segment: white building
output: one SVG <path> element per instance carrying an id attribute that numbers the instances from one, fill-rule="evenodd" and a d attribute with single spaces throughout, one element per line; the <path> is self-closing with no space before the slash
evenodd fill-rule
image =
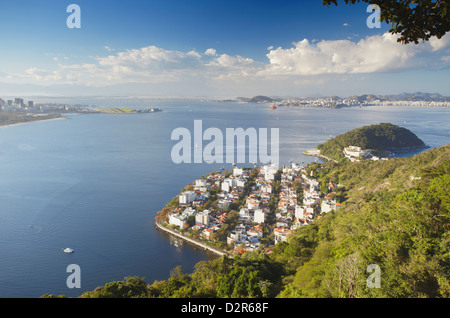
<path id="1" fill-rule="evenodd" d="M 207 209 L 201 212 L 198 212 L 195 216 L 195 220 L 196 224 L 201 224 L 207 226 L 209 226 L 209 216 L 210 210 Z"/>
<path id="2" fill-rule="evenodd" d="M 274 180 L 275 176 L 275 175 L 278 171 L 278 166 L 274 164 L 269 164 L 271 165 L 264 165 L 261 172 L 263 173 L 266 181 L 270 181 Z"/>
<path id="3" fill-rule="evenodd" d="M 243 169 L 241 168 L 234 168 L 233 171 L 233 176 L 241 176 L 243 172 Z"/>
<path id="4" fill-rule="evenodd" d="M 299 219 L 303 219 L 304 217 L 305 211 L 305 207 L 298 205 L 296 205 L 295 210 L 295 217 Z"/>
<path id="5" fill-rule="evenodd" d="M 321 204 L 321 213 L 327 213 L 333 210 L 336 210 L 336 200 L 323 200 Z"/>
<path id="6" fill-rule="evenodd" d="M 183 193 L 179 196 L 179 203 L 182 204 L 189 204 L 194 201 L 197 197 L 197 194 L 193 191 L 187 191 Z"/>
<path id="7" fill-rule="evenodd" d="M 344 148 L 344 155 L 347 157 L 357 157 L 355 158 L 363 157 L 367 152 L 366 150 L 362 150 L 361 147 L 353 146 L 349 146 Z"/>
<path id="8" fill-rule="evenodd" d="M 184 228 L 187 221 L 188 216 L 184 214 L 180 214 L 172 213 L 169 216 L 169 224 L 171 225 L 175 225 L 180 227 L 180 229 L 182 229 Z"/>
<path id="9" fill-rule="evenodd" d="M 254 213 L 254 216 L 253 221 L 257 223 L 264 223 L 265 221 L 265 212 L 261 209 L 256 209 Z"/>
<path id="10" fill-rule="evenodd" d="M 265 193 L 272 193 L 272 186 L 269 184 L 265 184 L 261 186 L 261 191 Z"/>
<path id="11" fill-rule="evenodd" d="M 203 192 L 206 192 L 208 188 L 208 184 L 206 180 L 202 179 L 197 179 L 195 182 L 194 188 L 195 190 L 199 190 Z"/>
<path id="12" fill-rule="evenodd" d="M 292 232 L 290 229 L 284 228 L 275 228 L 274 231 L 274 240 L 276 245 L 279 242 L 285 241 L 288 235 Z"/>
<path id="13" fill-rule="evenodd" d="M 207 185 L 207 184 L 206 180 L 202 179 L 197 179 L 195 182 L 195 187 L 206 187 Z"/>
<path id="14" fill-rule="evenodd" d="M 256 198 L 252 197 L 250 197 L 246 199 L 247 207 L 250 210 L 254 210 L 259 208 L 260 201 Z"/>
<path id="15" fill-rule="evenodd" d="M 232 243 L 239 243 L 241 241 L 241 237 L 242 233 L 241 231 L 232 231 L 228 234 L 227 239 L 227 243 L 228 245 Z"/>
<path id="16" fill-rule="evenodd" d="M 246 182 L 246 180 L 242 179 L 238 178 L 240 179 L 236 179 L 236 186 L 239 187 L 244 187 Z"/>
<path id="17" fill-rule="evenodd" d="M 197 211 L 193 208 L 189 207 L 187 208 L 183 211 L 184 216 L 185 215 L 190 216 L 194 216 L 196 212 Z"/>
<path id="18" fill-rule="evenodd" d="M 235 179 L 227 178 L 222 183 L 221 187 L 222 191 L 229 192 L 231 192 L 232 188 L 236 185 L 236 181 Z"/>
<path id="19" fill-rule="evenodd" d="M 242 208 L 239 212 L 239 218 L 249 220 L 250 218 L 250 214 L 248 209 L 246 208 Z"/>

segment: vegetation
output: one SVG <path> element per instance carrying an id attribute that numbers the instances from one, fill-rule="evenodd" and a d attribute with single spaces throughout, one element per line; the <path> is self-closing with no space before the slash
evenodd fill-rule
<path id="1" fill-rule="evenodd" d="M 0 126 L 7 125 L 22 123 L 24 123 L 34 121 L 50 119 L 59 118 L 63 116 L 60 114 L 51 114 L 35 115 L 31 115 L 27 113 L 23 112 L 10 112 L 4 111 L 6 112 L 0 112 Z"/>
<path id="2" fill-rule="evenodd" d="M 371 161 L 312 164 L 308 168 L 322 183 L 332 181 L 340 186 L 337 193 L 343 202 L 342 208 L 322 216 L 310 224 L 293 231 L 286 241 L 275 246 L 242 255 L 237 255 L 232 259 L 225 257 L 198 263 L 193 273 L 185 275 L 179 266 L 173 270 L 169 279 L 147 285 L 142 278 L 127 278 L 123 281 L 110 283 L 91 292 L 84 293 L 81 297 L 281 297 L 403 297 L 450 297 L 450 199 L 447 192 L 450 187 L 450 144 L 409 158 L 396 158 L 386 161 Z M 380 268 L 380 288 L 371 288 L 367 281 L 370 274 L 367 270 L 372 263 Z"/>
<path id="3" fill-rule="evenodd" d="M 386 150 L 417 149 L 426 147 L 422 140 L 421 140 L 413 133 L 407 129 L 399 126 L 387 123 L 379 123 L 381 124 L 365 126 L 355 129 L 331 139 L 322 144 L 317 147 L 321 152 L 321 154 L 339 161 L 341 161 L 345 158 L 343 152 L 344 147 L 351 146 L 357 146 L 363 149 L 372 149 L 374 154 L 386 155 Z"/>
<path id="4" fill-rule="evenodd" d="M 394 0 L 343 0 L 347 4 L 353 4 L 361 2 L 377 5 L 380 9 L 380 20 L 391 24 L 393 28 L 389 29 L 392 34 L 400 34 L 398 41 L 406 44 L 412 42 L 417 43 L 420 41 L 427 41 L 433 36 L 440 38 L 446 34 L 450 29 L 449 1 L 413 0 L 398 1 Z M 338 0 L 321 0 L 324 5 L 337 4 Z"/>

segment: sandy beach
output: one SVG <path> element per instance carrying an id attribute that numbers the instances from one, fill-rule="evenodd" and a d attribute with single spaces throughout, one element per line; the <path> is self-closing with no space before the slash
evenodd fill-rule
<path id="1" fill-rule="evenodd" d="M 6 127 L 10 127 L 27 124 L 37 122 L 51 121 L 58 120 L 66 119 L 68 117 L 64 116 L 53 118 L 47 118 L 43 117 L 42 119 L 39 119 L 39 116 L 36 116 L 36 119 L 26 121 L 22 122 L 13 123 L 9 124 L 4 124 L 0 123 L 0 128 Z"/>

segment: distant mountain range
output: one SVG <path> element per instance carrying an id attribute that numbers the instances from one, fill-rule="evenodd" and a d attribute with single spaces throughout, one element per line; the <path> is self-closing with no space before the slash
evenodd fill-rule
<path id="1" fill-rule="evenodd" d="M 415 93 L 404 93 L 392 95 L 381 95 L 365 94 L 357 96 L 347 97 L 350 98 L 356 99 L 360 102 L 377 100 L 384 101 L 431 101 L 446 102 L 450 102 L 450 96 L 443 96 L 437 93 L 431 93 L 417 92 Z"/>
<path id="2" fill-rule="evenodd" d="M 450 102 L 450 96 L 444 96 L 438 93 L 432 93 L 417 92 L 413 93 L 405 93 L 390 95 L 383 95 L 365 94 L 352 96 L 342 97 L 337 96 L 319 97 L 310 97 L 316 99 L 333 98 L 333 100 L 346 99 L 356 100 L 359 102 L 368 102 L 377 100 L 384 101 L 427 101 L 446 102 Z M 258 95 L 250 98 L 246 97 L 239 97 L 235 98 L 235 101 L 245 102 L 252 103 L 268 103 L 280 101 L 289 98 L 274 97 L 270 97 L 262 95 Z"/>

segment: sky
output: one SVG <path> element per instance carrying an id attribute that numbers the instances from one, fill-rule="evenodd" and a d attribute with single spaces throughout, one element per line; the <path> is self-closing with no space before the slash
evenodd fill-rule
<path id="1" fill-rule="evenodd" d="M 383 22 L 379 28 L 369 28 L 367 21 L 373 12 L 367 12 L 367 4 L 324 6 L 319 0 L 239 0 L 133 0 L 121 1 L 89 0 L 0 0 L 0 96 L 100 96 L 221 97 L 228 98 L 259 95 L 300 97 L 313 96 L 410 93 L 420 91 L 450 96 L 450 35 L 417 44 L 401 44 L 397 42 L 397 35 L 389 33 L 390 26 Z M 74 11 L 66 10 L 71 3 L 80 7 L 80 28 L 69 28 L 66 20 L 72 21 Z"/>

